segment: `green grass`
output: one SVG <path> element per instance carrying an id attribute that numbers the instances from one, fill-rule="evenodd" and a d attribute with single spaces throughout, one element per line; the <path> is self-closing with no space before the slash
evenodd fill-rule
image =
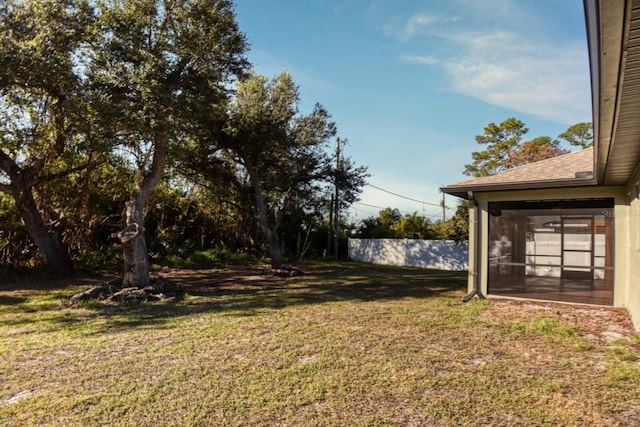
<path id="1" fill-rule="evenodd" d="M 96 303 L 70 307 L 64 303 L 87 283 L 54 288 L 24 285 L 0 292 L 0 425 L 128 426 L 185 425 L 310 426 L 464 425 L 531 426 L 636 425 L 640 419 L 640 367 L 631 344 L 624 340 L 612 344 L 587 343 L 574 327 L 549 318 L 511 322 L 482 315 L 490 302 L 477 300 L 462 304 L 467 274 L 347 263 L 303 265 L 306 276 L 268 283 L 236 282 L 206 286 L 225 272 L 200 271 L 173 277 L 177 281 L 196 284 L 182 300 L 123 307 L 104 307 Z"/>

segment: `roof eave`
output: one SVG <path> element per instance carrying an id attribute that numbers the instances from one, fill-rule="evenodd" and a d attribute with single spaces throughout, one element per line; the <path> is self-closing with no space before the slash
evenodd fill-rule
<path id="1" fill-rule="evenodd" d="M 459 186 L 453 185 L 439 188 L 443 193 L 455 196 L 464 199 L 468 199 L 468 192 L 471 191 L 474 193 L 483 192 L 498 192 L 520 190 L 547 189 L 592 186 L 598 185 L 596 179 L 592 178 L 575 179 L 551 180 L 524 181 L 513 183 L 500 183 L 478 184 L 463 186 Z"/>
<path id="2" fill-rule="evenodd" d="M 613 136 L 619 108 L 621 83 L 624 75 L 623 70 L 625 34 L 628 32 L 628 20 L 625 15 L 630 13 L 631 1 L 625 0 L 584 0 L 584 6 L 591 73 L 591 79 L 595 159 L 594 174 L 599 184 L 604 184 L 607 179 L 609 161 L 613 147 Z"/>

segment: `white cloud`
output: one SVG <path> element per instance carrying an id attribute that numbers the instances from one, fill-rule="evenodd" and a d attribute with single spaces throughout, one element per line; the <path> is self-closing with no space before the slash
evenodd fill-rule
<path id="1" fill-rule="evenodd" d="M 449 24 L 457 21 L 457 17 L 448 17 L 423 13 L 411 15 L 405 22 L 401 23 L 394 21 L 389 22 L 384 28 L 386 34 L 402 41 L 406 42 L 420 35 L 425 35 L 431 33 L 441 24 Z"/>
<path id="2" fill-rule="evenodd" d="M 438 64 L 440 61 L 436 58 L 431 56 L 413 55 L 406 55 L 402 56 L 403 60 L 408 62 L 427 65 L 431 65 Z"/>
<path id="3" fill-rule="evenodd" d="M 451 89 L 458 93 L 477 98 L 487 103 L 561 123 L 570 124 L 591 120 L 590 82 L 586 42 L 581 43 L 547 39 L 541 35 L 544 30 L 532 35 L 524 24 L 521 29 L 513 22 L 484 31 L 476 31 L 460 25 L 438 25 L 445 22 L 454 23 L 456 19 L 422 13 L 407 19 L 394 36 L 404 41 L 411 39 L 414 47 L 418 41 L 429 49 L 430 54 L 408 54 L 401 57 L 405 61 L 426 65 L 441 64 L 449 77 Z M 498 1 L 506 9 L 513 3 Z M 518 19 L 527 20 L 522 15 Z M 476 22 L 480 17 L 474 16 Z M 453 56 L 446 52 L 454 52 Z"/>
<path id="4" fill-rule="evenodd" d="M 590 99 L 588 64 L 586 57 L 586 46 L 551 46 L 543 44 L 536 45 L 514 35 L 496 33 L 475 39 L 462 45 L 462 54 L 444 61 L 444 66 L 451 79 L 453 91 L 478 98 L 490 104 L 513 109 L 517 111 L 558 122 L 570 124 L 590 119 L 591 104 Z"/>
<path id="5" fill-rule="evenodd" d="M 419 14 L 411 17 L 407 22 L 403 31 L 402 38 L 407 40 L 413 37 L 421 32 L 423 28 L 428 27 L 435 23 L 439 22 L 442 18 L 436 16 L 432 16 L 425 14 Z"/>

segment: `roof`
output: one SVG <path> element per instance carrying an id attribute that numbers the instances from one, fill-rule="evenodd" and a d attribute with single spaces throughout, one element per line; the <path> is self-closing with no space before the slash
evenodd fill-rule
<path id="1" fill-rule="evenodd" d="M 493 175 L 473 178 L 452 184 L 440 189 L 445 193 L 460 197 L 467 198 L 467 191 L 498 191 L 518 189 L 549 188 L 574 186 L 591 185 L 595 183 L 593 179 L 594 159 L 593 147 L 570 153 L 499 172 Z"/>
<path id="2" fill-rule="evenodd" d="M 596 167 L 594 174 L 599 185 L 625 185 L 636 170 L 640 160 L 640 107 L 640 18 L 640 0 L 584 0 L 592 82 L 592 101 L 594 120 L 594 138 L 596 150 Z"/>

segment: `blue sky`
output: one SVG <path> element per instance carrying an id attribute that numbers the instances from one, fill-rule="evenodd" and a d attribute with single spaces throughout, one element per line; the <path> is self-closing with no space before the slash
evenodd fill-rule
<path id="1" fill-rule="evenodd" d="M 439 187 L 467 178 L 462 172 L 471 159 L 471 152 L 483 149 L 474 141 L 487 124 L 516 116 L 530 128 L 526 139 L 542 136 L 556 137 L 574 123 L 592 121 L 588 57 L 582 0 L 236 0 L 237 21 L 251 44 L 249 58 L 258 74 L 273 77 L 287 70 L 300 86 L 300 111 L 307 114 L 316 102 L 326 107 L 337 125 L 340 137 L 348 139 L 346 152 L 357 164 L 369 166 L 369 182 L 375 186 L 417 200 L 437 205 L 441 197 Z M 371 206 L 399 208 L 403 214 L 417 212 L 433 219 L 441 218 L 441 208 L 404 199 L 369 186 L 351 212 L 351 219 L 356 221 L 377 214 L 380 209 Z M 447 195 L 446 204 L 454 209 L 459 200 Z"/>

